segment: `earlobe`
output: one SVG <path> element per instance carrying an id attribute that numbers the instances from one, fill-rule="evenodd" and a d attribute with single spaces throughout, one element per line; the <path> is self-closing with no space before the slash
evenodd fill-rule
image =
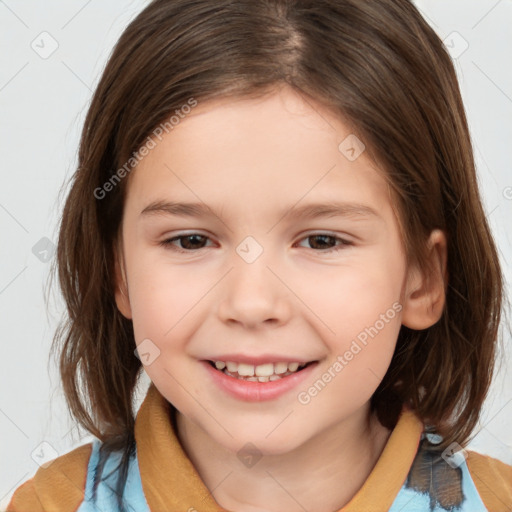
<path id="1" fill-rule="evenodd" d="M 118 309 L 125 318 L 132 319 L 132 315 L 128 291 L 127 282 L 124 269 L 124 263 L 118 255 L 118 251 L 114 248 L 115 270 L 115 300 Z"/>
<path id="2" fill-rule="evenodd" d="M 444 308 L 447 282 L 448 278 L 447 269 L 447 242 L 444 232 L 436 229 L 432 231 L 428 241 L 429 251 L 429 260 L 432 266 L 432 273 L 426 276 L 415 267 L 410 270 L 405 289 L 403 303 L 402 324 L 410 329 L 419 330 L 425 329 L 435 324 L 441 317 Z"/>

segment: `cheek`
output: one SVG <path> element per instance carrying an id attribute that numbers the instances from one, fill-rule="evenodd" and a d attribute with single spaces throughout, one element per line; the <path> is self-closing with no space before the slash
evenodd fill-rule
<path id="1" fill-rule="evenodd" d="M 381 255 L 369 256 L 355 259 L 346 265 L 334 267 L 327 272 L 319 272 L 304 281 L 304 287 L 300 292 L 303 297 L 307 297 L 307 304 L 325 323 L 336 337 L 343 336 L 355 336 L 361 330 L 379 320 L 381 316 L 391 309 L 391 316 L 396 310 L 396 303 L 399 303 L 404 273 L 404 265 L 400 258 L 395 256 L 387 257 Z"/>
<path id="2" fill-rule="evenodd" d="M 339 267 L 324 275 L 316 275 L 315 286 L 310 288 L 307 303 L 329 329 L 325 337 L 325 343 L 330 353 L 329 364 L 340 363 L 332 371 L 337 375 L 335 387 L 339 390 L 350 389 L 355 401 L 367 399 L 374 391 L 386 373 L 393 355 L 401 323 L 401 312 L 400 295 L 405 266 L 403 259 L 391 250 L 388 256 L 385 252 L 366 254 L 345 267 Z M 302 293 L 308 293 L 305 288 Z"/>
<path id="3" fill-rule="evenodd" d="M 153 339 L 161 345 L 171 339 L 180 340 L 179 332 L 184 332 L 194 323 L 198 322 L 197 316 L 201 309 L 196 307 L 211 286 L 210 279 L 198 277 L 191 279 L 190 271 L 183 266 L 172 264 L 168 262 L 157 253 L 151 254 L 152 251 L 142 251 L 138 254 L 134 253 L 131 264 L 128 270 L 130 278 L 129 285 L 130 303 L 132 311 L 134 329 L 137 342 L 145 338 Z"/>
<path id="4" fill-rule="evenodd" d="M 169 264 L 158 255 L 140 252 L 133 252 L 131 262 L 127 262 L 130 279 L 130 300 L 136 344 L 147 343 L 140 348 L 149 347 L 151 362 L 145 366 L 145 372 L 167 399 L 185 412 L 190 405 L 188 392 L 198 397 L 201 393 L 200 385 L 188 377 L 193 374 L 193 363 L 185 355 L 185 348 L 190 338 L 201 323 L 201 299 L 211 286 L 209 279 L 198 276 L 192 280 L 189 271 L 182 266 Z"/>
<path id="5" fill-rule="evenodd" d="M 404 272 L 404 263 L 399 256 L 391 255 L 389 258 L 382 258 L 372 266 L 368 266 L 353 275 L 351 283 L 353 287 L 350 299 L 346 303 L 344 316 L 346 329 L 340 348 L 347 363 L 345 376 L 361 384 L 361 393 L 371 395 L 384 376 L 392 359 L 401 325 L 401 317 L 402 305 L 399 300 Z M 339 330 L 344 329 L 340 321 Z"/>

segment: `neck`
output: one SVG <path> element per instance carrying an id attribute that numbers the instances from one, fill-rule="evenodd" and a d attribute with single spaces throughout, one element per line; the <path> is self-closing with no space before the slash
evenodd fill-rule
<path id="1" fill-rule="evenodd" d="M 227 510 L 235 512 L 275 512 L 285 510 L 292 512 L 302 512 L 307 509 L 319 512 L 331 512 L 345 506 L 362 486 L 376 463 L 390 435 L 390 431 L 381 425 L 375 416 L 370 414 L 369 405 L 343 421 L 329 427 L 288 453 L 276 455 L 265 455 L 252 467 L 244 467 L 235 453 L 216 442 L 200 427 L 176 410 L 177 435 L 185 451 L 217 503 Z"/>

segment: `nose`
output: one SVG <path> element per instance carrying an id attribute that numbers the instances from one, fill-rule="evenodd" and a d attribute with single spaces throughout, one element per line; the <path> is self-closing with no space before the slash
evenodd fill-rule
<path id="1" fill-rule="evenodd" d="M 284 283 L 276 270 L 268 265 L 267 259 L 263 253 L 255 262 L 248 263 L 235 255 L 232 269 L 225 278 L 219 293 L 220 297 L 218 304 L 218 317 L 225 323 L 236 324 L 253 329 L 269 325 L 277 327 L 288 322 L 292 311 L 292 294 Z"/>

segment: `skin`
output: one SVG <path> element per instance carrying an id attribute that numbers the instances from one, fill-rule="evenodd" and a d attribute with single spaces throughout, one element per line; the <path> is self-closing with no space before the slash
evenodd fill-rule
<path id="1" fill-rule="evenodd" d="M 417 268 L 408 268 L 388 187 L 380 171 L 364 152 L 352 162 L 337 147 L 352 131 L 336 116 L 284 86 L 263 99 L 224 99 L 197 105 L 132 171 L 123 215 L 121 249 L 118 256 L 116 302 L 122 315 L 133 320 L 136 344 L 149 337 L 161 353 L 145 370 L 163 396 L 177 408 L 178 438 L 217 502 L 227 510 L 241 512 L 314 510 L 318 512 L 337 510 L 347 504 L 365 481 L 382 452 L 390 434 L 369 411 L 369 401 L 389 367 L 401 324 L 420 330 L 435 324 L 443 311 L 446 270 L 446 239 L 441 231 L 430 234 L 431 256 L 438 271 L 427 284 Z M 302 360 L 320 361 L 307 383 L 273 400 L 256 403 L 235 399 L 214 386 L 199 361 L 224 353 L 266 354 L 278 353 Z M 307 390 L 350 346 L 359 333 L 374 323 L 397 302 L 403 307 L 321 392 L 304 405 L 297 400 L 298 392 Z M 379 215 L 330 216 L 310 220 L 296 218 L 291 208 L 330 200 L 359 203 L 373 208 Z M 203 202 L 219 215 L 196 218 L 163 214 L 141 215 L 142 210 L 154 200 Z M 235 248 L 251 235 L 264 251 L 252 264 L 242 260 Z M 236 453 L 250 441 L 264 456 L 251 468 L 241 465 Z M 208 238 L 177 240 L 165 248 L 158 242 L 193 231 Z M 338 239 L 310 237 L 326 233 L 351 243 L 343 246 Z"/>

